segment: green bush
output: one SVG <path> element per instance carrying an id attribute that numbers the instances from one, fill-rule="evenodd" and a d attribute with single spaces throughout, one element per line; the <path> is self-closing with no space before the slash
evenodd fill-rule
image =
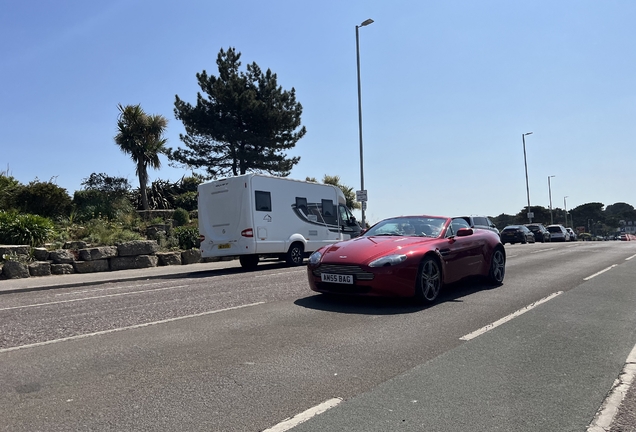
<path id="1" fill-rule="evenodd" d="M 41 216 L 29 214 L 19 214 L 15 212 L 8 212 L 0 211 L 0 244 L 27 245 L 34 246 L 41 246 L 52 236 L 54 225 L 50 219 Z"/>
<path id="2" fill-rule="evenodd" d="M 197 209 L 198 205 L 198 193 L 195 191 L 190 191 L 182 194 L 178 195 L 174 198 L 174 204 L 178 207 L 180 207 L 191 211 Z"/>
<path id="3" fill-rule="evenodd" d="M 194 227 L 185 227 L 176 227 L 174 230 L 174 235 L 178 240 L 180 248 L 186 250 L 194 248 L 198 248 L 200 245 L 198 228 Z"/>
<path id="4" fill-rule="evenodd" d="M 189 212 L 186 210 L 182 208 L 177 208 L 174 212 L 172 218 L 175 222 L 175 226 L 178 227 L 186 225 L 190 222 Z"/>
<path id="5" fill-rule="evenodd" d="M 38 215 L 50 218 L 65 217 L 70 214 L 72 206 L 71 198 L 65 189 L 58 186 L 51 182 L 43 182 L 36 180 L 16 190 L 14 197 L 16 209 L 23 213 Z"/>

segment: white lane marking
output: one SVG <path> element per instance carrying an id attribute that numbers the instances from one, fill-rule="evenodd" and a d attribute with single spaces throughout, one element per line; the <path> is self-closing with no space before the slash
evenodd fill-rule
<path id="1" fill-rule="evenodd" d="M 461 340 L 467 341 L 475 338 L 511 320 L 516 317 L 521 315 L 525 313 L 539 305 L 546 302 L 559 295 L 563 293 L 563 291 L 559 291 L 554 293 L 549 296 L 539 300 L 496 321 L 473 332 L 459 338 Z"/>
<path id="2" fill-rule="evenodd" d="M 57 343 L 74 340 L 103 335 L 116 332 L 152 326 L 186 319 L 199 317 L 249 307 L 263 304 L 266 302 L 258 302 L 254 303 L 248 304 L 216 310 L 215 310 L 194 314 L 145 323 L 90 333 L 78 335 L 36 343 L 0 349 L 0 353 L 13 351 L 21 349 L 37 347 Z"/>
<path id="3" fill-rule="evenodd" d="M 626 261 L 630 260 L 635 257 L 636 257 L 636 253 L 635 255 L 633 255 L 625 259 Z"/>
<path id="4" fill-rule="evenodd" d="M 515 255 L 507 255 L 507 258 L 517 257 L 518 255 L 519 254 Z"/>
<path id="5" fill-rule="evenodd" d="M 549 249 L 544 249 L 532 252 L 530 253 L 533 254 L 539 253 L 552 250 L 556 249 L 554 248 L 547 248 Z"/>
<path id="6" fill-rule="evenodd" d="M 81 290 L 72 291 L 64 293 L 56 293 L 55 296 L 67 296 L 77 294 L 81 294 L 89 292 L 108 291 L 115 290 L 128 289 L 131 287 L 126 285 L 124 286 L 118 286 L 103 288 L 92 288 Z M 160 285 L 164 285 L 168 282 L 164 281 L 163 282 L 159 282 L 147 284 L 143 284 L 135 285 L 136 289 L 137 288 Z"/>
<path id="7" fill-rule="evenodd" d="M 63 300 L 51 302 L 42 303 L 27 305 L 17 306 L 4 308 L 0 308 L 0 311 L 20 309 L 45 306 L 59 304 L 98 299 L 105 298 L 122 296 L 131 295 L 150 292 L 154 292 L 185 287 L 188 285 L 183 285 L 181 286 L 174 286 L 162 288 L 153 289 L 136 291 L 132 292 L 112 294 L 104 294 L 106 295 L 88 297 L 76 299 Z"/>
<path id="8" fill-rule="evenodd" d="M 342 398 L 332 398 L 320 404 L 294 416 L 274 426 L 263 431 L 264 432 L 284 432 L 308 420 L 313 417 L 322 413 L 329 409 L 338 405 L 342 400 Z"/>
<path id="9" fill-rule="evenodd" d="M 271 273 L 262 275 L 258 275 L 254 277 L 256 278 L 268 277 L 282 275 L 286 275 L 291 273 L 295 273 L 306 272 L 306 269 L 300 269 L 302 270 L 289 271 L 285 272 Z"/>
<path id="10" fill-rule="evenodd" d="M 585 281 L 589 280 L 603 273 L 608 271 L 617 266 L 617 264 L 614 264 L 609 267 L 602 270 L 598 272 L 583 279 Z"/>
<path id="11" fill-rule="evenodd" d="M 627 359 L 624 367 L 620 375 L 615 381 L 611 390 L 599 409 L 594 419 L 587 429 L 587 432 L 604 432 L 608 431 L 628 390 L 632 384 L 636 375 L 636 346 L 634 346 Z"/>

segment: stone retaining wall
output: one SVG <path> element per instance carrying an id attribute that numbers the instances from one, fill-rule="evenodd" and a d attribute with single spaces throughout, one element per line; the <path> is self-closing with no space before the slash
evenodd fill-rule
<path id="1" fill-rule="evenodd" d="M 212 261 L 207 259 L 202 260 L 200 250 L 194 249 L 185 251 L 159 252 L 159 247 L 156 241 L 152 240 L 129 241 L 115 246 L 90 247 L 85 242 L 74 242 L 65 244 L 63 249 L 48 251 L 44 248 L 33 248 L 25 246 L 0 245 L 0 258 L 6 255 L 9 259 L 0 264 L 0 279 L 8 279 L 79 273 L 88 273 L 147 268 L 159 266 L 192 264 L 204 261 Z"/>

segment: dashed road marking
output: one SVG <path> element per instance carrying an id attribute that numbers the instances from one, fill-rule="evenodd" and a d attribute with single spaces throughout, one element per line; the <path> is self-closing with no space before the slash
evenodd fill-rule
<path id="1" fill-rule="evenodd" d="M 155 292 L 186 287 L 188 285 L 183 285 L 181 286 L 174 286 L 162 288 L 153 289 L 122 293 L 99 295 L 101 296 L 94 296 L 75 299 L 64 300 L 49 302 L 26 305 L 3 308 L 0 308 L 0 311 L 12 310 L 29 308 L 68 303 L 90 300 L 122 296 L 139 294 L 142 293 Z"/>
<path id="2" fill-rule="evenodd" d="M 31 348 L 58 343 L 108 334 L 122 331 L 135 329 L 177 321 L 186 319 L 199 317 L 218 313 L 245 308 L 263 304 L 266 302 L 257 302 L 238 306 L 215 310 L 194 314 L 145 323 L 95 332 L 46 341 L 30 344 L 0 349 L 0 354 L 3 353 L 23 349 Z"/>
<path id="3" fill-rule="evenodd" d="M 513 313 L 477 330 L 464 336 L 460 337 L 460 340 L 468 341 L 477 337 L 511 320 L 516 317 L 521 315 L 525 313 L 539 305 L 546 302 L 563 293 L 563 291 L 558 291 L 523 308 L 514 312 Z"/>
<path id="4" fill-rule="evenodd" d="M 342 400 L 342 398 L 332 398 L 303 412 L 291 417 L 276 425 L 263 431 L 264 432 L 284 432 L 310 419 L 315 416 L 324 412 L 338 405 Z"/>
<path id="5" fill-rule="evenodd" d="M 598 272 L 587 277 L 582 280 L 586 281 L 589 280 L 603 273 L 608 271 L 617 266 L 617 264 L 614 264 Z"/>

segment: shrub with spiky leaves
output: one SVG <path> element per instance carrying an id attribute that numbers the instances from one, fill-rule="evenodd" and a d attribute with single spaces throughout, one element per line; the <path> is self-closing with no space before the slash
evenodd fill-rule
<path id="1" fill-rule="evenodd" d="M 20 214 L 16 212 L 8 212 L 0 211 L 0 244 L 26 245 L 35 246 L 41 246 L 53 235 L 54 229 L 54 224 L 50 219 L 38 215 L 26 214 Z"/>

